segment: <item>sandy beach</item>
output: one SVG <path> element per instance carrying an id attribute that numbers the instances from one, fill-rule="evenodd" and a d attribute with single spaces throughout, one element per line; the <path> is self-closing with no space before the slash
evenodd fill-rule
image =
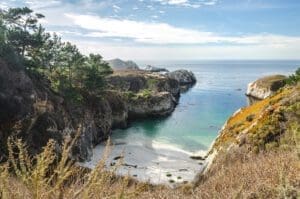
<path id="1" fill-rule="evenodd" d="M 133 177 L 140 181 L 147 182 L 154 184 L 166 184 L 170 186 L 174 186 L 179 183 L 184 183 L 193 181 L 196 176 L 203 168 L 206 163 L 202 160 L 194 160 L 189 157 L 194 156 L 204 156 L 206 151 L 201 151 L 194 154 L 171 145 L 148 140 L 143 140 L 130 142 L 125 142 L 121 140 L 115 139 L 110 147 L 110 151 L 109 156 L 106 162 L 106 166 L 108 169 L 116 164 L 123 163 L 118 167 L 117 174 L 122 175 L 128 175 Z M 94 148 L 92 160 L 81 164 L 81 166 L 92 168 L 102 159 L 106 146 L 104 142 Z"/>

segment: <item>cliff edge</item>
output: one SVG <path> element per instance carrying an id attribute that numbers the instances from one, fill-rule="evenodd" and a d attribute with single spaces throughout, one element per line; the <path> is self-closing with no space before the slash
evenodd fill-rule
<path id="1" fill-rule="evenodd" d="M 285 81 L 287 77 L 283 75 L 270 75 L 272 76 L 267 76 L 259 79 L 253 82 L 248 84 L 248 86 L 246 94 L 248 96 L 253 97 L 257 99 L 264 99 L 274 94 L 277 90 L 281 88 L 285 85 Z"/>

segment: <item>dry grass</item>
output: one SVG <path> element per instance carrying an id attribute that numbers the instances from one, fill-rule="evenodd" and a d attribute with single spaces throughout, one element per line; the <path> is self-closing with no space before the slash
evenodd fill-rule
<path id="1" fill-rule="evenodd" d="M 74 162 L 70 160 L 68 156 L 74 141 L 65 141 L 62 152 L 61 157 L 57 158 L 55 151 L 55 142 L 50 140 L 41 153 L 33 157 L 29 156 L 25 146 L 20 139 L 9 139 L 8 143 L 9 155 L 9 160 L 0 166 L 0 199 L 43 198 L 43 199 L 54 198 L 131 198 L 136 196 L 140 191 L 148 189 L 149 185 L 135 182 L 127 177 L 118 177 L 114 174 L 118 166 L 118 164 L 113 168 L 109 170 L 105 168 L 105 161 L 109 152 L 109 147 L 107 147 L 103 160 L 99 162 L 95 169 L 91 171 L 77 166 Z"/>
<path id="2" fill-rule="evenodd" d="M 268 76 L 261 78 L 260 79 L 256 81 L 256 83 L 259 87 L 263 87 L 267 88 L 272 86 L 270 85 L 273 85 L 275 82 L 284 81 L 287 77 L 283 75 L 272 75 Z"/>
<path id="3" fill-rule="evenodd" d="M 90 171 L 79 167 L 69 159 L 69 155 L 76 138 L 72 140 L 66 140 L 62 148 L 60 157 L 56 156 L 56 143 L 51 139 L 41 153 L 33 157 L 29 155 L 24 144 L 21 140 L 8 138 L 8 146 L 9 156 L 8 161 L 0 166 L 0 199 L 41 198 L 45 199 L 60 198 L 84 198 L 159 198 L 163 199 L 190 198 L 266 198 L 300 198 L 300 127 L 298 113 L 299 104 L 294 103 L 296 107 L 290 106 L 291 111 L 296 115 L 288 130 L 281 138 L 276 150 L 263 151 L 257 154 L 250 152 L 247 145 L 237 146 L 225 151 L 220 151 L 214 160 L 212 166 L 205 175 L 201 176 L 200 180 L 195 184 L 185 184 L 173 190 L 163 186 L 153 186 L 146 183 L 139 183 L 127 177 L 119 177 L 115 175 L 118 165 L 110 169 L 105 167 L 105 161 L 110 150 L 108 146 L 103 158 L 94 169 Z M 266 105 L 271 105 L 275 110 L 280 99 L 285 95 L 289 95 L 291 90 L 287 89 L 269 99 L 265 100 L 247 108 L 230 119 L 228 125 L 239 128 L 264 118 L 262 112 Z M 234 138 L 238 135 L 232 132 L 234 128 L 226 128 L 225 135 Z M 220 137 L 221 144 L 225 145 L 224 138 Z M 250 120 L 248 115 L 253 115 Z M 239 124 L 242 120 L 243 124 Z"/>
<path id="4" fill-rule="evenodd" d="M 261 153 L 257 155 L 238 148 L 234 150 L 219 153 L 212 167 L 206 175 L 202 177 L 197 185 L 184 185 L 175 189 L 171 189 L 161 186 L 152 186 L 148 184 L 136 182 L 127 177 L 118 177 L 114 175 L 117 166 L 111 170 L 107 170 L 104 165 L 105 155 L 93 171 L 87 171 L 78 167 L 72 162 L 68 160 L 68 153 L 70 144 L 65 144 L 62 157 L 58 160 L 55 155 L 54 150 L 54 141 L 50 140 L 48 144 L 44 149 L 42 153 L 33 158 L 29 157 L 26 151 L 26 146 L 19 140 L 14 141 L 10 139 L 9 144 L 10 157 L 8 162 L 0 166 L 0 198 L 6 199 L 15 198 L 41 198 L 45 199 L 50 198 L 173 198 L 171 199 L 179 198 L 296 198 L 300 196 L 300 162 L 297 153 L 296 147 L 292 147 L 288 150 L 282 150 L 275 152 Z M 109 149 L 105 154 L 109 153 Z"/>
<path id="5" fill-rule="evenodd" d="M 236 152 L 230 154 L 220 153 L 218 158 L 210 172 L 204 177 L 208 177 L 195 187 L 185 186 L 175 190 L 161 189 L 156 190 L 153 192 L 146 192 L 141 194 L 140 198 L 202 198 L 208 199 L 213 198 L 295 198 L 300 197 L 300 164 L 296 154 L 292 152 L 264 153 L 258 155 Z"/>

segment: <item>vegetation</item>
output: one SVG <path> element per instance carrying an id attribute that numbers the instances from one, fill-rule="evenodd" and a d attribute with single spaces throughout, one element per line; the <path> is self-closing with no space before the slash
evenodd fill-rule
<path id="1" fill-rule="evenodd" d="M 202 175 L 199 181 L 193 185 L 184 181 L 185 184 L 175 189 L 170 189 L 163 186 L 153 186 L 146 183 L 139 183 L 127 177 L 117 177 L 114 172 L 118 169 L 118 163 L 110 170 L 104 167 L 109 151 L 109 146 L 103 158 L 93 170 L 89 170 L 78 167 L 69 157 L 70 151 L 77 137 L 72 140 L 67 139 L 60 150 L 55 141 L 50 140 L 41 153 L 31 157 L 27 151 L 27 147 L 21 140 L 14 138 L 8 139 L 8 160 L 0 165 L 0 198 L 96 198 L 257 198 L 298 198 L 300 194 L 300 166 L 299 162 L 300 154 L 300 126 L 299 122 L 300 112 L 299 98 L 300 94 L 299 84 L 300 68 L 296 73 L 288 78 L 288 83 L 293 85 L 281 90 L 273 96 L 243 109 L 229 119 L 227 125 L 213 147 L 221 149 L 208 172 Z M 50 80 L 52 89 L 70 99 L 81 101 L 86 94 L 100 95 L 105 87 L 105 76 L 112 72 L 110 68 L 102 59 L 100 55 L 91 54 L 87 56 L 81 54 L 75 45 L 62 41 L 56 34 L 50 36 L 38 22 L 43 16 L 25 7 L 0 11 L 0 58 L 20 70 L 24 70 L 33 77 L 42 76 Z M 151 90 L 145 89 L 137 93 L 128 91 L 125 95 L 129 98 L 149 98 Z M 238 143 L 236 150 L 222 150 L 226 143 Z M 247 131 L 247 147 L 243 147 L 240 137 Z M 174 176 L 168 172 L 170 183 L 175 183 Z M 152 79 L 147 84 L 157 84 Z M 56 155 L 59 150 L 61 155 Z M 177 180 L 182 179 L 178 175 Z"/>
<path id="2" fill-rule="evenodd" d="M 91 54 L 88 56 L 81 54 L 77 47 L 68 42 L 62 42 L 60 38 L 55 34 L 51 35 L 39 24 L 39 20 L 45 17 L 41 14 L 35 13 L 30 9 L 25 7 L 23 8 L 11 8 L 7 10 L 0 10 L 0 57 L 12 65 L 21 66 L 25 66 L 24 69 L 31 75 L 42 75 L 49 79 L 51 83 L 51 87 L 57 92 L 72 99 L 82 99 L 85 93 L 100 94 L 105 85 L 105 76 L 112 73 L 112 69 L 102 59 L 101 55 L 95 54 Z"/>
<path id="3" fill-rule="evenodd" d="M 299 147 L 299 137 L 295 141 L 292 135 L 299 134 L 299 126 L 297 126 L 298 130 L 293 127 L 291 132 L 282 143 L 288 141 L 288 148 L 281 148 L 274 152 L 265 152 L 255 155 L 246 150 L 230 151 L 225 150 L 219 152 L 211 168 L 206 174 L 202 176 L 201 181 L 193 185 L 186 183 L 174 189 L 170 189 L 163 186 L 153 186 L 146 183 L 139 183 L 127 177 L 118 177 L 114 174 L 121 162 L 117 163 L 111 170 L 107 170 L 104 165 L 110 150 L 108 146 L 102 160 L 97 165 L 93 170 L 89 171 L 76 166 L 73 162 L 68 159 L 68 154 L 73 142 L 67 139 L 62 148 L 62 156 L 58 158 L 55 152 L 56 143 L 51 139 L 41 153 L 31 158 L 26 150 L 26 146 L 19 140 L 9 139 L 8 143 L 9 153 L 9 160 L 0 166 L 0 198 L 6 199 L 41 198 L 47 199 L 54 198 L 132 198 L 220 198 L 298 198 L 300 189 L 299 184 L 300 180 Z M 170 183 L 175 183 L 175 180 L 170 179 Z"/>
<path id="4" fill-rule="evenodd" d="M 298 68 L 295 73 L 295 74 L 290 75 L 286 80 L 286 83 L 292 85 L 290 84 L 295 84 L 300 81 L 300 68 Z"/>
<path id="5" fill-rule="evenodd" d="M 149 185 L 141 183 L 138 184 L 128 178 L 116 177 L 114 173 L 119 164 L 110 170 L 105 169 L 105 161 L 109 152 L 109 146 L 103 158 L 92 171 L 88 171 L 75 165 L 73 161 L 69 160 L 68 156 L 75 139 L 70 141 L 66 140 L 62 148 L 62 154 L 60 158 L 56 154 L 56 141 L 50 140 L 41 153 L 31 158 L 21 140 L 9 139 L 8 143 L 9 153 L 9 157 L 8 161 L 0 166 L 0 199 L 42 198 L 87 198 L 131 198 L 135 196 L 141 191 L 147 189 Z"/>

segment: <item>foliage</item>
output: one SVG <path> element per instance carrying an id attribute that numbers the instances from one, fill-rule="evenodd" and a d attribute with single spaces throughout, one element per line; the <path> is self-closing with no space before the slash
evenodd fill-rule
<path id="1" fill-rule="evenodd" d="M 71 161 L 69 161 L 68 154 L 73 142 L 67 139 L 62 147 L 62 157 L 57 157 L 55 152 L 56 144 L 53 140 L 50 140 L 41 153 L 33 157 L 29 156 L 25 145 L 21 140 L 9 139 L 8 145 L 10 153 L 8 161 L 0 166 L 0 198 L 6 199 L 15 198 L 42 198 L 46 199 L 55 198 L 135 198 L 246 198 L 298 198 L 300 193 L 299 190 L 300 170 L 299 159 L 296 154 L 294 144 L 288 151 L 282 150 L 276 152 L 261 153 L 257 155 L 250 153 L 246 150 L 232 151 L 220 151 L 216 158 L 210 170 L 203 176 L 202 180 L 193 186 L 189 184 L 182 185 L 174 189 L 170 189 L 163 186 L 152 186 L 146 183 L 139 183 L 126 177 L 118 177 L 113 174 L 121 163 L 121 161 L 109 170 L 105 166 L 110 149 L 108 145 L 101 161 L 96 166 L 93 170 L 89 171 L 78 167 Z"/>
<path id="2" fill-rule="evenodd" d="M 286 79 L 286 83 L 292 85 L 290 84 L 295 84 L 300 81 L 300 68 L 299 68 L 294 72 L 296 73 L 291 75 Z"/>
<path id="3" fill-rule="evenodd" d="M 35 13 L 27 7 L 21 8 L 11 8 L 7 10 L 0 10 L 0 58 L 14 65 L 25 65 L 27 72 L 44 76 L 50 80 L 53 89 L 66 97 L 80 101 L 86 93 L 91 93 L 99 95 L 105 87 L 105 76 L 112 73 L 112 69 L 102 59 L 101 55 L 95 54 L 91 54 L 88 56 L 81 54 L 78 48 L 69 42 L 62 42 L 60 37 L 55 34 L 51 35 L 39 24 L 39 20 L 45 17 L 41 14 Z"/>
<path id="4" fill-rule="evenodd" d="M 69 158 L 70 151 L 76 138 L 71 140 L 66 139 L 61 149 L 62 152 L 60 157 L 56 156 L 57 143 L 53 140 L 49 140 L 48 144 L 44 147 L 42 152 L 33 157 L 29 156 L 26 146 L 21 140 L 10 138 L 8 141 L 9 155 L 8 161 L 0 166 L 0 198 L 6 199 L 15 198 L 43 198 L 47 199 L 54 198 L 123 198 L 131 198 L 139 193 L 138 192 L 146 186 L 145 184 L 135 184 L 133 189 L 130 188 L 130 184 L 134 184 L 126 177 L 122 178 L 115 177 L 114 173 L 120 164 L 119 162 L 112 170 L 105 170 L 105 164 L 110 147 L 106 146 L 106 151 L 103 157 L 103 160 L 98 163 L 94 170 L 90 171 L 84 169 L 77 166 Z"/>

